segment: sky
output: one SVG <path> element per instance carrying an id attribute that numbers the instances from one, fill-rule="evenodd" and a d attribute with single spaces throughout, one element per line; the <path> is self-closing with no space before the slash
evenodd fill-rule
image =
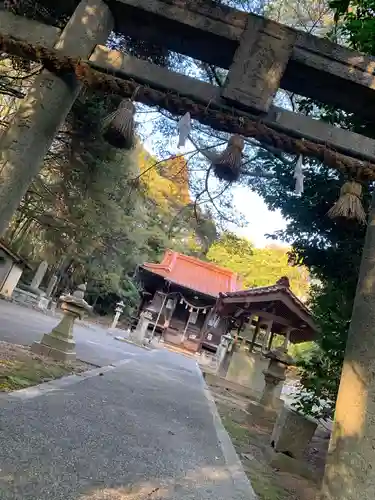
<path id="1" fill-rule="evenodd" d="M 236 208 L 243 213 L 246 219 L 246 225 L 240 228 L 236 227 L 230 228 L 237 234 L 245 237 L 252 241 L 256 247 L 263 247 L 271 243 L 277 242 L 266 238 L 265 234 L 270 234 L 280 229 L 284 229 L 287 223 L 279 211 L 270 211 L 267 207 L 263 200 L 258 194 L 253 192 L 248 188 L 240 186 L 235 188 L 233 196 Z M 286 244 L 280 241 L 277 241 L 280 244 Z"/>

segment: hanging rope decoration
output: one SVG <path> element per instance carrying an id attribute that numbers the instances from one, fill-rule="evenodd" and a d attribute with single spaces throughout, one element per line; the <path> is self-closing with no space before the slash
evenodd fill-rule
<path id="1" fill-rule="evenodd" d="M 135 144 L 135 123 L 134 119 L 135 111 L 135 107 L 132 101 L 128 99 L 123 99 L 116 110 L 106 117 L 103 121 L 103 137 L 107 143 L 116 148 L 121 149 L 129 150 L 133 148 Z"/>
<path id="2" fill-rule="evenodd" d="M 343 217 L 347 219 L 354 219 L 362 224 L 366 224 L 366 215 L 361 201 L 362 193 L 362 185 L 355 181 L 348 181 L 340 188 L 340 197 L 333 207 L 328 212 L 328 216 L 331 218 L 336 218 Z"/>
<path id="3" fill-rule="evenodd" d="M 305 175 L 304 177 L 302 166 L 303 168 L 303 159 L 302 155 L 299 155 L 299 156 L 296 163 L 293 178 L 294 176 L 295 182 L 295 194 L 300 195 L 304 192 L 304 181 Z"/>
<path id="4" fill-rule="evenodd" d="M 199 119 L 202 123 L 227 132 L 233 131 L 246 137 L 252 137 L 259 141 L 290 153 L 303 155 L 305 157 L 313 157 L 325 163 L 328 167 L 336 169 L 342 173 L 358 179 L 345 184 L 342 188 L 339 200 L 329 212 L 330 217 L 344 216 L 365 223 L 366 218 L 361 201 L 362 186 L 359 182 L 375 181 L 375 164 L 367 161 L 362 161 L 342 154 L 325 145 L 307 140 L 296 139 L 240 112 L 212 104 L 210 108 L 189 98 L 179 95 L 175 92 L 167 92 L 139 84 L 130 79 L 116 77 L 95 69 L 89 63 L 77 58 L 62 55 L 54 49 L 50 49 L 40 45 L 34 45 L 0 33 L 0 51 L 40 63 L 48 70 L 63 79 L 67 76 L 71 78 L 73 73 L 81 84 L 99 91 L 121 95 L 134 106 L 128 99 L 137 91 L 137 100 L 147 105 L 161 106 L 172 113 L 182 115 L 188 111 L 193 119 Z M 238 161 L 220 156 L 213 161 L 213 166 L 219 165 L 226 167 L 226 173 L 231 173 L 237 180 L 239 173 L 234 174 Z M 240 156 L 237 147 L 236 158 Z M 128 111 L 134 109 L 129 106 Z M 218 171 L 220 176 L 220 166 Z"/>
<path id="5" fill-rule="evenodd" d="M 185 147 L 186 140 L 188 139 L 191 129 L 191 117 L 189 112 L 187 112 L 180 118 L 178 122 L 178 126 L 179 138 L 177 147 L 179 148 L 181 147 Z"/>
<path id="6" fill-rule="evenodd" d="M 219 154 L 210 153 L 210 155 L 215 175 L 220 179 L 229 182 L 234 182 L 239 179 L 241 170 L 242 154 L 244 147 L 244 139 L 238 135 L 233 135 L 229 140 L 227 146 L 223 152 Z"/>
<path id="7" fill-rule="evenodd" d="M 203 314 L 205 314 L 212 309 L 212 305 L 197 306 L 190 302 L 180 293 L 180 304 L 185 304 L 185 306 L 187 309 L 188 307 L 191 313 L 194 310 L 198 311 L 203 311 Z"/>
<path id="8" fill-rule="evenodd" d="M 260 121 L 238 111 L 211 104 L 210 108 L 189 98 L 182 96 L 175 92 L 168 92 L 137 83 L 129 78 L 119 78 L 94 68 L 90 63 L 74 57 L 64 56 L 54 49 L 50 49 L 38 44 L 31 44 L 0 33 L 0 51 L 28 59 L 40 63 L 49 71 L 63 78 L 67 75 L 71 78 L 72 72 L 81 84 L 101 92 L 117 94 L 129 98 L 137 89 L 137 100 L 146 105 L 163 107 L 173 114 L 184 115 L 188 110 L 192 118 L 198 119 L 204 124 L 226 132 L 234 132 L 257 140 L 292 154 L 301 154 L 305 157 L 313 157 L 325 163 L 328 167 L 336 169 L 346 175 L 350 174 L 364 182 L 375 180 L 375 164 L 367 161 L 362 161 L 342 154 L 323 144 L 313 142 L 309 140 L 300 140 L 278 131 Z"/>

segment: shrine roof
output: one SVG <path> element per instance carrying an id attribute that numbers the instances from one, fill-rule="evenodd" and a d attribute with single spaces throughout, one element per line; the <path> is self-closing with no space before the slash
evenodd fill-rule
<path id="1" fill-rule="evenodd" d="M 167 250 L 160 264 L 154 263 L 145 263 L 140 267 L 160 276 L 173 283 L 213 297 L 217 297 L 222 293 L 229 293 L 234 292 L 240 289 L 241 284 L 237 274 L 227 269 L 205 261 L 173 251 Z"/>
<path id="2" fill-rule="evenodd" d="M 243 290 L 239 290 L 232 292 L 220 293 L 217 304 L 217 309 L 222 315 L 237 317 L 241 315 L 248 315 L 255 314 L 266 319 L 272 319 L 274 323 L 274 329 L 275 333 L 282 333 L 284 327 L 290 325 L 294 330 L 291 336 L 292 342 L 300 342 L 314 339 L 320 330 L 315 323 L 309 308 L 291 291 L 288 278 L 283 277 L 274 285 L 259 287 Z"/>
<path id="3" fill-rule="evenodd" d="M 226 293 L 220 294 L 220 297 L 236 298 L 243 299 L 255 297 L 267 297 L 273 294 L 280 294 L 286 296 L 294 302 L 296 306 L 297 306 L 306 313 L 310 315 L 311 313 L 307 307 L 292 291 L 288 285 L 280 284 L 276 284 L 268 286 L 258 287 Z"/>

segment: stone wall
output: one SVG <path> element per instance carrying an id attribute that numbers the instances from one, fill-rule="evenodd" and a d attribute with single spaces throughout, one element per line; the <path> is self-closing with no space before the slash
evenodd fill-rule
<path id="1" fill-rule="evenodd" d="M 267 368 L 269 361 L 260 352 L 254 352 L 250 353 L 242 348 L 235 352 L 234 352 L 226 375 L 226 379 L 233 382 L 249 388 L 253 391 L 253 393 L 258 395 L 262 394 L 265 385 L 265 381 L 263 373 L 263 370 Z M 282 390 L 282 383 L 280 386 L 275 389 L 275 396 L 279 398 Z"/>
<path id="2" fill-rule="evenodd" d="M 40 297 L 37 295 L 27 291 L 19 288 L 15 288 L 12 295 L 12 298 L 14 301 L 24 305 L 35 307 L 38 305 Z"/>

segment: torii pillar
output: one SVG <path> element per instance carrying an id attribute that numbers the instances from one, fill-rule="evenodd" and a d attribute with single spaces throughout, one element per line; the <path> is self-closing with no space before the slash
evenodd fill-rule
<path id="1" fill-rule="evenodd" d="M 0 236 L 5 232 L 13 215 L 17 209 L 32 180 L 39 172 L 45 155 L 50 147 L 55 136 L 65 120 L 76 98 L 81 90 L 81 86 L 73 76 L 68 83 L 44 69 L 36 78 L 26 97 L 22 101 L 20 106 L 11 125 L 3 134 L 0 141 Z M 82 0 L 64 29 L 55 47 L 61 54 L 76 57 L 88 58 L 97 44 L 105 44 L 110 33 L 113 28 L 113 18 L 108 6 L 101 0 Z"/>
<path id="2" fill-rule="evenodd" d="M 375 195 L 374 193 L 360 269 L 359 278 L 353 310 L 335 413 L 335 419 L 321 492 L 318 498 L 322 500 L 371 500 L 375 498 Z"/>

